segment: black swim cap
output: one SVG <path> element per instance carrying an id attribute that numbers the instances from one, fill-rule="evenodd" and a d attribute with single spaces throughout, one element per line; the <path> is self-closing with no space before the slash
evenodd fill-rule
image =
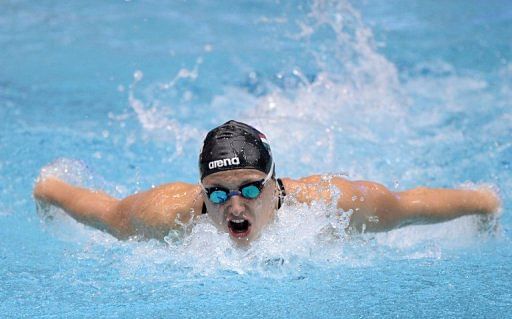
<path id="1" fill-rule="evenodd" d="M 201 181 L 204 177 L 217 172 L 238 169 L 256 169 L 268 174 L 272 168 L 273 161 L 270 146 L 264 134 L 247 124 L 231 120 L 211 130 L 207 135 L 204 141 L 199 157 L 199 163 L 200 175 Z"/>

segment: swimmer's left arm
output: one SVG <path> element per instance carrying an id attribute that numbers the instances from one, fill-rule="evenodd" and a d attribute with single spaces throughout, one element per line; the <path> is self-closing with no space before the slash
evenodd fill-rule
<path id="1" fill-rule="evenodd" d="M 441 222 L 459 217 L 464 215 L 477 214 L 484 215 L 498 212 L 500 205 L 499 196 L 489 188 L 471 189 L 437 189 L 421 187 L 402 192 L 393 193 L 400 203 L 401 213 L 405 218 L 417 223 L 428 223 Z"/>
<path id="2" fill-rule="evenodd" d="M 475 214 L 489 214 L 497 212 L 500 206 L 500 201 L 496 194 L 489 189 L 484 188 L 478 189 L 438 189 L 421 187 L 401 192 L 392 192 L 382 185 L 371 182 L 352 182 L 353 201 L 346 196 L 339 200 L 339 205 L 344 209 L 348 208 L 354 211 L 351 222 L 352 226 L 360 229 L 364 226 L 366 231 L 384 231 L 410 224 L 424 224 L 442 222 L 466 215 Z"/>

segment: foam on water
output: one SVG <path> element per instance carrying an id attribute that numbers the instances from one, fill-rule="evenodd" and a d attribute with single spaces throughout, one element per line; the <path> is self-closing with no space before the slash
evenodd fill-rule
<path id="1" fill-rule="evenodd" d="M 0 100 L 3 123 L 0 132 L 0 211 L 2 243 L 0 247 L 0 317 L 145 317 L 222 318 L 269 317 L 276 318 L 501 317 L 510 312 L 512 177 L 510 167 L 512 155 L 512 83 L 511 10 L 503 0 L 440 2 L 398 0 L 393 2 L 326 0 L 298 1 L 114 1 L 63 2 L 6 0 L 0 6 Z M 67 157 L 45 168 L 47 174 L 56 175 L 74 184 L 103 190 L 119 198 L 154 185 L 177 180 L 193 183 L 197 181 L 197 155 L 204 132 L 231 118 L 249 122 L 266 133 L 275 153 L 278 176 L 295 178 L 320 173 L 378 181 L 396 191 L 421 185 L 439 187 L 498 185 L 505 207 L 499 219 L 487 221 L 473 216 L 435 225 L 410 226 L 384 233 L 359 235 L 344 231 L 349 212 L 340 212 L 328 203 L 316 203 L 309 207 L 287 203 L 261 237 L 246 248 L 236 247 L 226 234 L 218 231 L 206 216 L 169 234 L 166 242 L 136 239 L 120 241 L 101 231 L 82 225 L 54 207 L 39 207 L 41 222 L 35 213 L 31 190 L 39 169 L 59 156 Z"/>
<path id="2" fill-rule="evenodd" d="M 371 30 L 365 26 L 358 12 L 346 2 L 314 1 L 308 16 L 297 23 L 300 29 L 295 33 L 282 35 L 306 43 L 307 56 L 312 58 L 318 71 L 312 76 L 300 60 L 291 68 L 267 77 L 252 71 L 248 75 L 250 86 L 229 84 L 201 105 L 195 105 L 193 84 L 201 75 L 200 66 L 209 56 L 199 57 L 195 65 L 181 70 L 167 81 L 143 79 L 143 70 L 134 70 L 134 80 L 128 91 L 128 100 L 131 110 L 126 114 L 110 114 L 111 119 L 123 123 L 129 116 L 135 116 L 148 139 L 174 144 L 171 161 L 180 159 L 188 152 L 196 152 L 207 128 L 181 123 L 180 118 L 195 109 L 200 116 L 209 115 L 212 123 L 220 123 L 232 118 L 249 122 L 267 134 L 272 145 L 279 175 L 304 176 L 319 172 L 341 174 L 352 178 L 376 179 L 394 190 L 414 186 L 420 183 L 454 187 L 465 181 L 457 180 L 458 172 L 482 166 L 481 174 L 474 176 L 475 183 L 489 177 L 486 163 L 488 148 L 459 164 L 460 170 L 449 164 L 463 152 L 467 136 L 479 136 L 456 120 L 468 104 L 471 111 L 479 102 L 492 103 L 488 94 L 489 84 L 483 79 L 466 74 L 458 74 L 448 63 L 441 61 L 425 61 L 418 65 L 407 75 L 400 78 L 396 66 L 377 51 Z M 412 226 L 384 233 L 355 235 L 346 231 L 351 212 L 338 211 L 332 203 L 318 203 L 308 206 L 287 204 L 279 211 L 275 222 L 263 232 L 262 237 L 246 248 L 236 247 L 226 233 L 220 233 L 211 223 L 208 216 L 203 216 L 180 231 L 170 233 L 165 244 L 158 242 L 117 242 L 97 231 L 76 232 L 75 236 L 106 249 L 105 254 L 112 254 L 115 265 L 125 277 L 146 280 L 164 280 L 167 273 L 170 279 L 176 269 L 197 274 L 227 271 L 239 273 L 259 273 L 269 276 L 295 275 L 301 272 L 305 265 L 362 267 L 383 259 L 441 258 L 453 248 L 470 246 L 489 235 L 496 234 L 495 220 L 488 221 L 472 216 L 437 225 Z M 65 160 L 46 170 L 73 183 L 88 186 L 91 178 L 81 163 Z M 503 128 L 510 130 L 510 112 L 491 115 L 490 130 L 495 129 L 497 147 L 493 152 L 500 159 L 511 152 L 510 142 L 505 141 Z M 502 69 L 500 76 L 510 84 L 512 67 Z M 510 97 L 510 86 L 503 85 L 499 96 Z M 77 229 L 76 223 L 67 219 L 66 229 Z M 428 159 L 445 157 L 447 162 L 439 163 Z M 197 170 L 194 161 L 183 169 Z M 92 186 L 105 189 L 104 181 Z M 162 265 L 167 265 L 169 273 L 162 272 Z M 489 141 L 476 138 L 483 146 Z M 65 220 L 64 214 L 52 220 Z"/>
<path id="3" fill-rule="evenodd" d="M 458 175 L 478 166 L 481 173 L 471 181 L 494 182 L 488 180 L 489 175 L 498 177 L 498 172 L 489 172 L 490 167 L 486 160 L 490 155 L 505 159 L 509 151 L 507 133 L 511 114 L 506 100 L 510 100 L 510 66 L 503 68 L 498 75 L 500 92 L 496 93 L 487 79 L 474 74 L 461 74 L 445 61 L 421 61 L 399 77 L 396 67 L 378 51 L 371 31 L 363 22 L 358 12 L 347 2 L 314 1 L 309 14 L 295 23 L 299 26 L 295 33 L 287 33 L 281 36 L 305 44 L 304 55 L 315 61 L 316 74 L 310 75 L 309 61 L 296 60 L 294 65 L 268 77 L 255 72 L 249 72 L 247 82 L 241 86 L 228 85 L 203 104 L 195 105 L 173 97 L 193 92 L 193 82 L 202 77 L 198 65 L 180 71 L 166 83 L 149 83 L 141 99 L 133 84 L 129 93 L 129 102 L 145 132 L 160 132 L 159 136 L 175 142 L 176 152 L 171 158 L 179 157 L 188 152 L 196 152 L 208 127 L 194 127 L 180 123 L 180 113 L 187 109 L 192 109 L 215 125 L 233 118 L 249 122 L 265 132 L 271 142 L 276 158 L 278 174 L 296 177 L 327 172 L 346 173 L 349 177 L 376 180 L 391 186 L 397 180 L 400 187 L 414 187 L 419 181 L 437 186 L 451 187 L 466 180 L 459 180 Z M 473 154 L 460 164 L 457 172 L 449 163 L 464 156 L 467 142 L 477 143 L 482 150 Z M 489 113 L 484 106 L 491 104 L 503 105 L 501 113 Z M 483 129 L 492 131 L 494 139 L 489 141 L 489 134 L 479 134 Z M 490 150 L 492 143 L 499 143 L 498 152 Z M 478 121 L 483 116 L 490 119 L 486 124 Z M 451 176 L 455 182 L 448 181 L 446 176 Z M 198 61 L 208 60 L 199 56 Z M 439 157 L 444 159 L 439 165 Z"/>
<path id="4" fill-rule="evenodd" d="M 331 188 L 333 201 L 329 203 L 316 202 L 309 206 L 296 203 L 291 195 L 278 212 L 275 221 L 264 230 L 261 237 L 247 246 L 240 247 L 230 239 L 228 234 L 217 230 L 206 214 L 178 229 L 170 232 L 163 243 L 155 240 L 141 241 L 137 238 L 124 242 L 118 241 L 103 232 L 79 224 L 58 208 L 38 203 L 38 212 L 47 230 L 62 240 L 82 243 L 85 248 L 78 257 L 82 259 L 107 259 L 125 278 L 143 281 L 160 281 L 171 279 L 178 271 L 181 275 L 184 271 L 190 275 L 200 276 L 227 272 L 241 274 L 255 274 L 266 277 L 289 277 L 298 276 L 309 267 L 367 267 L 386 259 L 396 259 L 442 258 L 443 252 L 455 248 L 468 247 L 488 236 L 494 236 L 498 232 L 495 219 L 487 220 L 473 216 L 438 225 L 408 227 L 385 233 L 373 234 L 368 233 L 356 234 L 350 231 L 348 227 L 352 211 L 345 212 L 336 208 L 337 197 L 344 196 Z M 66 159 L 61 159 L 43 169 L 42 176 L 56 176 L 76 185 L 85 186 L 94 182 L 96 188 L 103 188 L 101 179 L 96 179 L 87 169 L 83 162 Z M 332 177 L 324 176 L 327 181 Z"/>
<path id="5" fill-rule="evenodd" d="M 359 13 L 346 2 L 331 2 L 315 1 L 306 20 L 296 22 L 300 27 L 296 34 L 282 35 L 308 44 L 306 48 L 308 58 L 315 61 L 317 72 L 313 77 L 306 74 L 306 61 L 299 61 L 288 70 L 284 70 L 269 78 L 263 77 L 254 72 L 248 74 L 249 87 L 225 86 L 222 93 L 214 95 L 209 103 L 200 107 L 204 109 L 200 114 L 209 117 L 213 123 L 221 123 L 234 117 L 251 123 L 266 133 L 274 146 L 279 167 L 286 167 L 285 173 L 289 175 L 302 175 L 326 171 L 341 172 L 351 171 L 357 176 L 365 176 L 359 172 L 353 172 L 355 157 L 363 156 L 373 160 L 364 169 L 371 170 L 375 160 L 383 157 L 379 154 L 392 152 L 399 138 L 406 134 L 404 123 L 408 102 L 403 97 L 396 67 L 376 50 L 371 31 L 363 23 Z M 171 97 L 192 91 L 191 82 L 201 76 L 196 64 L 192 71 L 183 68 L 167 83 L 148 84 L 144 98 L 138 98 L 135 84 L 142 79 L 140 71 L 135 72 L 135 81 L 129 91 L 129 102 L 143 128 L 147 131 L 158 131 L 170 139 L 176 139 L 176 149 L 180 155 L 186 142 L 199 145 L 205 131 L 196 129 L 179 123 L 180 114 L 183 110 L 184 101 Z M 264 87 L 255 94 L 251 87 Z M 354 149 L 363 149 L 365 154 L 354 153 Z M 195 76 L 182 78 L 181 73 Z"/>

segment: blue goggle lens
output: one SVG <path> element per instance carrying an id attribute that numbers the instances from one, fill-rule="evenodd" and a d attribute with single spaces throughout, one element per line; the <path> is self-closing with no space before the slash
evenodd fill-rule
<path id="1" fill-rule="evenodd" d="M 253 199 L 257 198 L 261 192 L 259 188 L 254 185 L 251 185 L 244 187 L 241 189 L 241 193 L 244 198 Z"/>
<path id="2" fill-rule="evenodd" d="M 217 190 L 210 193 L 209 198 L 212 202 L 218 204 L 222 203 L 226 201 L 228 197 L 228 195 L 225 191 L 219 190 Z"/>
<path id="3" fill-rule="evenodd" d="M 210 201 L 216 204 L 221 204 L 228 200 L 229 197 L 236 195 L 240 195 L 248 199 L 255 199 L 259 196 L 261 192 L 262 182 L 256 182 L 251 184 L 243 186 L 238 190 L 240 191 L 236 191 L 229 193 L 229 190 L 215 188 L 211 190 L 207 190 Z"/>

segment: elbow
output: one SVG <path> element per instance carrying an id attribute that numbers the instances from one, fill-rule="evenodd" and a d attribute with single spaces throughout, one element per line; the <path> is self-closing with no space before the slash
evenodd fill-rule
<path id="1" fill-rule="evenodd" d="M 364 185 L 360 185 L 361 194 L 360 196 L 365 199 L 360 203 L 360 207 L 355 209 L 357 210 L 350 223 L 360 230 L 374 232 L 388 231 L 402 226 L 402 224 L 405 220 L 402 209 L 401 209 L 399 197 L 382 185 L 375 183 L 370 183 L 366 182 Z"/>
<path id="2" fill-rule="evenodd" d="M 112 200 L 109 206 L 103 219 L 108 228 L 107 231 L 112 235 L 118 239 L 123 240 L 127 239 L 134 234 L 133 228 L 131 224 L 131 220 L 129 212 L 125 210 L 118 200 Z"/>
<path id="3" fill-rule="evenodd" d="M 375 191 L 372 197 L 374 214 L 374 223 L 379 231 L 387 231 L 404 226 L 410 223 L 407 215 L 401 204 L 399 195 L 390 191 L 382 185 L 375 186 Z"/>

